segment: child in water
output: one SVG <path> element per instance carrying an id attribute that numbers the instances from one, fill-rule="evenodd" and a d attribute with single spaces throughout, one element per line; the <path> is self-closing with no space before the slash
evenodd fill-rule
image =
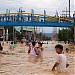
<path id="1" fill-rule="evenodd" d="M 9 48 L 11 51 L 14 50 L 13 43 L 12 41 L 9 47 Z"/>
<path id="2" fill-rule="evenodd" d="M 34 63 L 38 60 L 36 58 L 39 54 L 39 53 L 36 47 L 35 48 L 36 42 L 33 41 L 32 44 L 32 46 L 29 46 L 28 52 L 30 55 L 30 59 L 28 60 Z"/>
<path id="3" fill-rule="evenodd" d="M 40 58 L 41 62 L 43 61 L 43 52 L 44 48 L 42 47 L 42 43 L 40 42 L 38 42 L 38 46 L 37 49 L 40 55 L 37 57 Z"/>
<path id="4" fill-rule="evenodd" d="M 57 54 L 58 52 L 58 55 L 57 60 L 52 69 L 52 71 L 54 71 L 56 67 L 57 72 L 66 72 L 66 68 L 70 65 L 68 63 L 67 65 L 67 60 L 66 56 L 62 53 L 63 49 L 63 46 L 59 44 L 58 43 L 55 47 L 56 51 Z"/>
<path id="5" fill-rule="evenodd" d="M 14 41 L 13 47 L 16 48 L 17 47 L 17 43 L 15 42 Z"/>

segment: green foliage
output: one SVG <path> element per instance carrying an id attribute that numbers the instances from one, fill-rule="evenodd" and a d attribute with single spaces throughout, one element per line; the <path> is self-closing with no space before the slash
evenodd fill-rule
<path id="1" fill-rule="evenodd" d="M 72 25 L 71 30 L 71 35 L 70 35 L 73 42 L 74 40 L 74 25 Z"/>
<path id="2" fill-rule="evenodd" d="M 71 28 L 67 29 L 65 29 L 59 30 L 58 37 L 59 40 L 62 41 L 72 41 L 73 43 L 74 39 L 74 27 L 72 26 Z"/>

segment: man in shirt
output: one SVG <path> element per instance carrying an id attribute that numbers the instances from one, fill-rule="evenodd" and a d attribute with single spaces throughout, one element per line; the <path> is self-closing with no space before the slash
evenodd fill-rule
<path id="1" fill-rule="evenodd" d="M 58 43 L 55 47 L 56 51 L 57 54 L 58 52 L 58 55 L 57 60 L 52 69 L 52 71 L 54 71 L 56 66 L 57 72 L 66 72 L 66 68 L 70 65 L 68 64 L 67 63 L 67 59 L 65 55 L 63 53 L 62 55 L 63 47 L 63 46 L 59 44 Z"/>

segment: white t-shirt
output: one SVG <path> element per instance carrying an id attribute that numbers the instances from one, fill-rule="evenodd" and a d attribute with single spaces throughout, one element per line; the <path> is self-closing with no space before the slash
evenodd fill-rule
<path id="1" fill-rule="evenodd" d="M 37 49 L 41 56 L 43 56 L 43 51 L 39 48 L 37 48 Z"/>
<path id="2" fill-rule="evenodd" d="M 58 54 L 57 60 L 58 61 L 56 62 L 60 64 L 57 66 L 57 71 L 60 72 L 66 72 L 66 68 L 67 60 L 66 56 L 63 54 Z"/>
<path id="3" fill-rule="evenodd" d="M 36 52 L 35 52 L 34 48 L 31 47 L 30 54 L 30 56 L 36 56 Z"/>

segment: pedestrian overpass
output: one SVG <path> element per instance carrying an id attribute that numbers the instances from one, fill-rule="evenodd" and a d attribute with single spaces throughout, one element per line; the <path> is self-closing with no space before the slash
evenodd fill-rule
<path id="1" fill-rule="evenodd" d="M 0 26 L 32 26 L 45 27 L 71 27 L 73 25 L 74 21 L 73 22 L 73 17 L 68 18 L 70 17 L 59 17 L 58 15 L 54 16 L 51 16 L 47 15 L 45 10 L 44 9 L 44 14 L 35 14 L 33 9 L 32 9 L 30 14 L 28 11 L 28 13 L 24 11 L 23 12 L 20 8 L 18 12 L 11 12 L 7 10 L 6 9 L 6 13 L 4 13 L 0 14 Z"/>

